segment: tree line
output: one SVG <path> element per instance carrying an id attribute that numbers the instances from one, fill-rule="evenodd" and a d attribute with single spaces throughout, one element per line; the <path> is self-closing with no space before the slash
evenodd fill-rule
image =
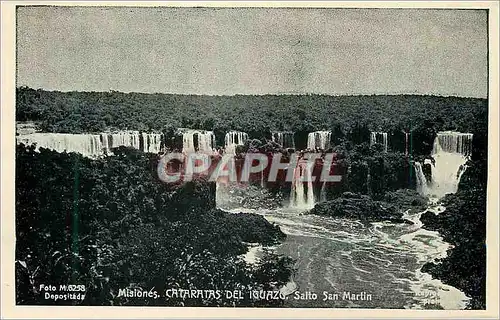
<path id="1" fill-rule="evenodd" d="M 20 86 L 16 91 L 16 121 L 35 121 L 44 132 L 79 133 L 101 132 L 107 130 L 169 131 L 173 128 L 184 127 L 215 131 L 219 145 L 223 145 L 224 133 L 234 130 L 247 132 L 252 139 L 270 139 L 271 131 L 293 131 L 299 148 L 304 148 L 309 132 L 320 130 L 331 130 L 334 144 L 346 139 L 355 143 L 369 141 L 370 131 L 390 132 L 392 144 L 399 149 L 404 142 L 404 132 L 413 131 L 416 145 L 416 152 L 428 153 L 429 143 L 419 145 L 421 141 L 427 141 L 436 131 L 449 130 L 475 133 L 487 120 L 487 99 L 414 95 L 381 95 L 335 96 L 310 94 L 306 95 L 245 95 L 223 96 L 190 95 L 107 92 L 65 92 L 38 90 Z"/>

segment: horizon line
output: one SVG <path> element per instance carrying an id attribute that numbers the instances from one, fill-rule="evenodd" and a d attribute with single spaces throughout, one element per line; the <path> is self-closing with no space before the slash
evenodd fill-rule
<path id="1" fill-rule="evenodd" d="M 310 95 L 338 97 L 353 96 L 425 96 L 463 98 L 488 100 L 488 97 L 468 96 L 464 96 L 456 94 L 449 94 L 406 92 L 370 93 L 352 93 L 338 94 L 328 93 L 306 92 L 301 93 L 299 92 L 293 92 L 261 93 L 245 93 L 223 94 L 197 93 L 186 93 L 164 92 L 128 91 L 122 91 L 111 89 L 104 91 L 64 90 L 38 88 L 36 89 L 29 86 L 23 85 L 21 86 L 16 86 L 16 90 L 24 88 L 31 89 L 36 91 L 40 90 L 48 92 L 73 93 L 111 93 L 134 94 L 148 94 L 155 95 L 153 94 L 170 95 L 193 96 L 226 97 L 245 96 L 306 96 Z"/>

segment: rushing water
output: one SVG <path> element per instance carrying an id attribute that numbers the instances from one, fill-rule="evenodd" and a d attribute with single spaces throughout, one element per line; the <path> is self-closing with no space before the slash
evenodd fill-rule
<path id="1" fill-rule="evenodd" d="M 316 131 L 308 134 L 307 147 L 308 149 L 313 150 L 318 148 L 319 149 L 325 150 L 329 148 L 330 148 L 331 144 L 330 140 L 331 138 L 331 132 L 329 131 Z"/>
<path id="2" fill-rule="evenodd" d="M 403 308 L 420 309 L 440 307 L 447 309 L 463 309 L 468 299 L 462 292 L 420 271 L 424 264 L 446 256 L 446 250 L 450 247 L 437 232 L 424 230 L 419 220 L 420 213 L 405 216 L 415 224 L 380 222 L 363 225 L 360 221 L 301 214 L 288 208 L 270 211 L 253 211 L 262 213 L 268 221 L 278 224 L 287 235 L 286 241 L 274 248 L 276 253 L 290 256 L 296 260 L 296 273 L 293 279 L 298 293 L 312 292 L 317 294 L 317 300 L 297 300 L 292 293 L 286 301 L 286 307 L 308 307 Z M 371 300 L 345 300 L 341 297 L 344 292 L 371 294 Z M 324 300 L 324 291 L 339 294 L 338 300 Z M 430 210 L 437 213 L 444 208 L 432 206 Z M 232 212 L 250 211 L 237 209 Z M 255 257 L 255 249 L 251 255 Z"/>
<path id="3" fill-rule="evenodd" d="M 290 196 L 290 207 L 298 209 L 313 209 L 315 202 L 315 197 L 313 188 L 311 167 L 310 169 L 306 161 L 298 164 L 294 170 L 294 174 L 293 178 L 291 191 Z M 305 185 L 307 182 L 307 188 Z"/>
<path id="4" fill-rule="evenodd" d="M 285 148 L 291 148 L 295 149 L 294 134 L 295 133 L 291 132 L 286 131 L 284 132 L 272 132 L 272 140 L 280 145 Z"/>
<path id="5" fill-rule="evenodd" d="M 438 133 L 435 139 L 432 154 L 435 163 L 431 166 L 432 177 L 432 181 L 427 181 L 423 173 L 421 164 L 417 162 L 415 164 L 417 183 L 417 190 L 422 194 L 435 198 L 441 198 L 449 193 L 456 193 L 460 179 L 466 168 L 466 164 L 470 156 L 472 149 L 472 144 L 473 134 L 447 131 Z"/>
<path id="6" fill-rule="evenodd" d="M 235 154 L 237 146 L 245 145 L 244 144 L 247 139 L 248 141 L 248 134 L 244 132 L 236 131 L 231 131 L 225 134 L 225 153 L 231 154 Z"/>
<path id="7" fill-rule="evenodd" d="M 388 149 L 388 134 L 385 132 L 371 132 L 370 139 L 370 145 L 374 145 L 376 143 L 381 143 L 383 146 L 386 153 Z"/>
<path id="8" fill-rule="evenodd" d="M 37 150 L 41 147 L 53 150 L 59 152 L 74 152 L 82 154 L 84 156 L 94 158 L 106 154 L 112 154 L 111 149 L 122 146 L 135 148 L 147 152 L 157 153 L 160 152 L 162 134 L 158 133 L 143 133 L 141 134 L 137 131 L 122 131 L 120 132 L 106 132 L 98 134 L 78 134 L 56 133 L 47 133 L 37 132 L 18 135 L 16 138 L 17 143 L 32 144 L 36 144 Z"/>
<path id="9" fill-rule="evenodd" d="M 251 211 L 261 214 L 269 221 L 278 225 L 287 235 L 285 242 L 275 247 L 274 252 L 295 258 L 296 272 L 288 288 L 291 293 L 285 303 L 289 307 L 389 308 L 432 309 L 438 308 L 451 309 L 464 309 L 469 298 L 462 292 L 421 271 L 424 264 L 445 258 L 450 247 L 437 232 L 424 229 L 419 218 L 423 212 L 411 214 L 407 212 L 403 218 L 413 223 L 393 223 L 388 221 L 365 224 L 355 220 L 302 214 L 314 205 L 314 199 L 309 199 L 302 183 L 292 185 L 291 207 L 272 210 L 255 210 L 235 209 L 231 212 Z M 426 211 L 440 214 L 445 208 L 437 204 L 437 200 L 446 194 L 455 192 L 471 148 L 472 135 L 453 132 L 440 132 L 436 137 L 433 154 L 435 164 L 432 169 L 432 182 L 427 182 L 420 163 L 415 163 L 418 191 L 432 198 Z M 328 140 L 324 137 L 310 135 L 310 143 Z M 358 299 L 346 299 L 344 293 L 359 294 Z M 252 247 L 251 256 L 252 260 L 257 259 L 256 249 Z M 218 206 L 224 208 L 224 198 L 218 198 Z M 305 295 L 307 299 L 295 299 L 297 293 Z M 299 177 L 305 174 L 301 172 L 295 176 Z M 325 296 L 325 291 L 331 295 Z"/>
<path id="10" fill-rule="evenodd" d="M 183 142 L 183 148 L 182 150 L 184 154 L 196 152 L 212 152 L 215 145 L 215 134 L 211 131 L 200 130 L 188 129 L 181 129 L 178 131 L 182 132 Z"/>

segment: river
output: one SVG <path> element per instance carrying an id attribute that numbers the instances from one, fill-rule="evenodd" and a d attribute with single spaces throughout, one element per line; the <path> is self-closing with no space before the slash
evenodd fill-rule
<path id="1" fill-rule="evenodd" d="M 405 215 L 415 224 L 380 222 L 364 224 L 359 221 L 302 214 L 302 212 L 291 209 L 263 210 L 233 209 L 232 212 L 253 212 L 261 214 L 269 221 L 279 225 L 282 231 L 287 234 L 287 240 L 272 249 L 277 253 L 289 256 L 296 260 L 295 266 L 296 272 L 292 280 L 298 293 L 290 295 L 284 304 L 289 307 L 300 307 L 414 309 L 438 308 L 451 309 L 464 309 L 468 298 L 461 291 L 445 284 L 420 270 L 424 264 L 446 256 L 446 250 L 451 246 L 436 232 L 423 229 L 419 219 L 420 214 Z M 429 209 L 437 214 L 444 208 L 431 205 Z M 346 292 L 350 295 L 358 295 L 359 300 L 345 299 Z M 309 295 L 308 299 L 295 299 L 295 295 L 301 294 Z M 331 299 L 325 300 L 324 292 L 328 292 Z M 311 299 L 311 294 L 317 294 L 316 299 Z"/>

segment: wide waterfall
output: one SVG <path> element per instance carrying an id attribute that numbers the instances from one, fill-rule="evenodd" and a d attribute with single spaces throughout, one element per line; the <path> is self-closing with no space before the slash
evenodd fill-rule
<path id="1" fill-rule="evenodd" d="M 434 143 L 432 154 L 434 161 L 434 165 L 432 169 L 432 179 L 427 190 L 424 185 L 424 180 L 416 187 L 423 193 L 431 197 L 440 198 L 449 193 L 456 193 L 461 176 L 466 169 L 465 165 L 472 151 L 472 141 L 473 135 L 469 133 L 463 133 L 447 131 L 437 133 Z M 417 177 L 417 184 L 420 182 Z"/>
<path id="2" fill-rule="evenodd" d="M 95 157 L 103 155 L 111 155 L 111 149 L 122 146 L 139 149 L 145 152 L 157 153 L 160 152 L 162 134 L 158 133 L 143 133 L 141 134 L 137 131 L 125 131 L 121 132 L 108 132 L 97 134 L 77 134 L 55 133 L 35 133 L 16 136 L 17 143 L 36 144 L 38 150 L 40 147 L 50 149 L 59 152 L 75 152 L 87 157 Z M 141 139 L 142 141 L 142 149 L 141 146 Z"/>
<path id="3" fill-rule="evenodd" d="M 308 134 L 307 148 L 313 150 L 317 148 L 324 150 L 330 148 L 331 144 L 330 142 L 331 138 L 331 131 L 315 131 L 317 132 L 312 132 Z"/>
<path id="4" fill-rule="evenodd" d="M 23 143 L 29 145 L 36 144 L 36 150 L 43 148 L 50 149 L 59 152 L 76 152 L 88 157 L 95 157 L 103 154 L 103 145 L 99 134 L 76 134 L 54 133 L 32 133 L 34 134 L 21 135 L 16 137 L 16 141 L 18 144 Z"/>
<path id="5" fill-rule="evenodd" d="M 375 144 L 376 143 L 381 143 L 384 147 L 384 151 L 387 152 L 388 148 L 388 134 L 385 132 L 371 132 L 370 139 L 370 146 Z"/>
<path id="6" fill-rule="evenodd" d="M 189 153 L 198 151 L 201 152 L 212 152 L 215 147 L 215 134 L 211 131 L 199 130 L 185 129 L 182 130 L 183 144 L 183 153 Z M 197 141 L 194 141 L 196 137 Z"/>
<path id="7" fill-rule="evenodd" d="M 313 209 L 315 202 L 312 179 L 312 170 L 308 167 L 307 161 L 299 162 L 294 170 L 294 172 L 290 197 L 290 207 L 298 209 Z M 303 187 L 306 182 L 307 184 L 307 188 Z"/>
<path id="8" fill-rule="evenodd" d="M 244 132 L 236 131 L 231 131 L 226 133 L 225 138 L 225 151 L 226 153 L 235 154 L 236 152 L 236 147 L 240 145 L 243 145 L 248 138 L 248 134 Z"/>
<path id="9" fill-rule="evenodd" d="M 436 138 L 434 142 L 434 147 L 433 154 L 443 151 L 449 153 L 457 153 L 461 154 L 465 156 L 469 156 L 472 151 L 472 144 L 473 134 L 467 133 L 462 133 L 450 131 L 446 131 L 442 132 L 438 132 Z"/>
<path id="10" fill-rule="evenodd" d="M 101 133 L 101 141 L 106 153 L 110 153 L 110 149 L 122 146 L 133 147 L 131 148 L 139 149 L 140 143 L 140 136 L 138 131 L 122 131 L 124 132 L 108 133 Z"/>
<path id="11" fill-rule="evenodd" d="M 144 152 L 155 153 L 159 153 L 160 151 L 162 135 L 161 133 L 140 133 L 137 131 L 122 131 L 112 133 L 106 132 L 100 134 L 101 140 L 104 150 L 106 154 L 111 154 L 111 149 L 117 147 L 124 146 L 139 149 Z"/>
<path id="12" fill-rule="evenodd" d="M 291 148 L 295 149 L 294 132 L 290 132 L 284 131 L 286 132 L 272 132 L 272 141 L 277 143 L 283 147 L 284 148 Z"/>

